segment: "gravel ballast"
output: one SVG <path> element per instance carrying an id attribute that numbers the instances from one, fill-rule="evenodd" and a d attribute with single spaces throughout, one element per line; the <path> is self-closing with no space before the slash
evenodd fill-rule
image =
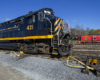
<path id="1" fill-rule="evenodd" d="M 25 76 L 24 77 L 32 78 L 30 79 L 37 80 L 100 80 L 100 77 L 96 77 L 93 73 L 88 74 L 90 75 L 84 74 L 82 73 L 81 70 L 82 69 L 72 68 L 68 66 L 67 65 L 66 61 L 62 61 L 47 59 L 42 58 L 38 57 L 26 57 L 17 61 L 12 60 L 12 56 L 11 58 L 10 54 L 6 54 L 6 52 L 0 52 L 0 62 L 5 66 L 10 66 L 15 69 L 21 72 L 23 72 L 21 73 Z M 70 64 L 74 64 L 76 63 L 72 63 Z"/>

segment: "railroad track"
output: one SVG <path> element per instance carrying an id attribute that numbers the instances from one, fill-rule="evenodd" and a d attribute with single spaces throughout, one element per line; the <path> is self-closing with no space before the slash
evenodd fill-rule
<path id="1" fill-rule="evenodd" d="M 100 45 L 81 45 L 77 44 L 77 46 L 75 43 L 72 49 L 72 55 L 75 56 L 76 55 L 80 57 L 80 56 L 85 55 L 100 55 Z"/>
<path id="2" fill-rule="evenodd" d="M 84 49 L 73 49 L 73 51 L 100 51 L 100 50 L 90 50 L 86 49 L 88 50 Z"/>
<path id="3" fill-rule="evenodd" d="M 82 55 L 88 56 L 89 55 L 100 55 L 100 50 L 87 50 L 83 49 L 85 50 L 77 49 L 72 49 L 72 52 L 71 50 L 69 55 L 71 55 L 71 56 L 80 58 Z M 62 61 L 66 61 L 68 56 L 61 56 L 63 57 L 59 56 L 56 56 L 48 54 L 38 53 L 40 54 L 22 54 L 24 55 L 19 58 L 20 59 L 31 56 L 44 58 L 47 59 L 58 60 Z M 10 55 L 11 50 L 0 50 L 0 51 L 7 52 L 5 53 Z M 19 54 L 20 52 L 19 51 L 15 51 L 15 53 Z M 72 59 L 72 61 L 73 61 L 73 60 Z"/>
<path id="4" fill-rule="evenodd" d="M 81 45 L 77 44 L 72 46 L 77 47 L 90 47 L 88 46 L 93 47 L 97 47 L 95 46 L 100 47 L 100 45 L 83 45 L 79 44 Z"/>

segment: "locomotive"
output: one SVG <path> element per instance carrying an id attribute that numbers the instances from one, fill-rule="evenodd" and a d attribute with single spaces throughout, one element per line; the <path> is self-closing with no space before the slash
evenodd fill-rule
<path id="1" fill-rule="evenodd" d="M 15 18 L 17 19 L 10 20 L 6 22 L 2 23 L 0 23 L 0 48 L 9 49 L 14 49 L 22 51 L 25 53 L 45 53 L 55 55 L 65 55 L 67 51 L 68 51 L 70 47 L 69 46 L 70 33 L 70 29 L 68 25 L 67 27 L 67 23 L 63 22 L 65 21 L 59 17 L 57 17 L 54 15 L 54 11 L 50 8 L 44 8 L 39 10 L 32 12 L 34 11 L 30 11 L 28 14 Z"/>

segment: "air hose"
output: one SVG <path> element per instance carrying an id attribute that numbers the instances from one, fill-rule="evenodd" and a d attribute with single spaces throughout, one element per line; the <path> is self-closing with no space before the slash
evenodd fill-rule
<path id="1" fill-rule="evenodd" d="M 68 66 L 72 67 L 81 68 L 85 68 L 89 69 L 94 70 L 94 68 L 88 66 L 82 62 L 78 60 L 71 56 L 69 56 L 67 60 L 67 64 Z M 71 58 L 84 66 L 86 67 L 78 66 L 70 65 L 68 62 L 69 62 L 69 58 Z"/>
<path id="2" fill-rule="evenodd" d="M 24 51 L 20 51 L 20 54 L 15 53 L 17 52 L 11 51 L 10 54 L 10 56 L 15 57 L 20 57 L 23 52 Z M 14 56 L 13 54 L 14 52 Z"/>

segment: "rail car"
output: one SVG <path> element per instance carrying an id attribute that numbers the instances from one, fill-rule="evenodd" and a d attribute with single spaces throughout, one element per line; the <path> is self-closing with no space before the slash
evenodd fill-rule
<path id="1" fill-rule="evenodd" d="M 44 8 L 39 10 L 32 12 L 34 11 L 30 11 L 28 14 L 18 17 L 15 19 L 2 23 L 0 23 L 0 48 L 9 49 L 16 49 L 24 52 L 25 53 L 46 53 L 56 55 L 61 55 L 66 54 L 66 51 L 68 51 L 70 47 L 69 46 L 70 30 L 70 29 L 66 23 L 65 24 L 64 20 L 59 17 L 56 17 L 53 10 L 49 8 Z"/>
<path id="2" fill-rule="evenodd" d="M 85 36 L 80 36 L 78 37 L 79 41 L 79 43 L 95 43 L 100 44 L 100 35 L 89 35 Z"/>

